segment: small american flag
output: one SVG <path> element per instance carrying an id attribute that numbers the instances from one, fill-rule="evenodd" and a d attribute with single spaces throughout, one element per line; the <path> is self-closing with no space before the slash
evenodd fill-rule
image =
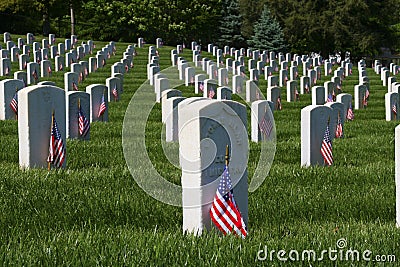
<path id="1" fill-rule="evenodd" d="M 324 160 L 325 164 L 326 164 L 329 166 L 330 166 L 334 163 L 333 162 L 332 143 L 330 137 L 329 125 L 327 125 L 323 139 L 320 151 Z"/>
<path id="2" fill-rule="evenodd" d="M 78 87 L 76 82 L 74 81 L 72 81 L 72 86 L 75 91 L 78 91 Z"/>
<path id="3" fill-rule="evenodd" d="M 200 82 L 199 83 L 199 89 L 200 91 L 204 91 L 204 82 L 202 81 Z"/>
<path id="4" fill-rule="evenodd" d="M 296 100 L 300 100 L 300 95 L 297 89 L 297 85 L 295 88 L 295 98 Z"/>
<path id="5" fill-rule="evenodd" d="M 353 120 L 354 118 L 354 114 L 353 112 L 351 103 L 350 102 L 349 107 L 347 111 L 347 117 L 346 115 L 347 120 Z"/>
<path id="6" fill-rule="evenodd" d="M 9 74 L 9 69 L 8 65 L 5 69 L 5 75 L 8 76 Z"/>
<path id="7" fill-rule="evenodd" d="M 107 108 L 106 109 L 106 104 L 104 95 L 103 93 L 101 100 L 100 106 L 98 114 L 98 117 L 101 117 L 103 115 Z"/>
<path id="8" fill-rule="evenodd" d="M 53 123 L 51 132 L 49 150 L 49 154 L 47 159 L 47 163 L 48 162 L 52 164 L 57 168 L 58 168 L 62 167 L 66 154 L 66 149 L 63 143 L 63 141 L 57 125 L 56 119 L 55 118 L 53 114 Z"/>
<path id="9" fill-rule="evenodd" d="M 305 87 L 304 85 L 306 93 L 309 93 L 310 89 L 309 91 L 309 84 L 307 83 L 305 83 Z"/>
<path id="10" fill-rule="evenodd" d="M 104 58 L 102 61 L 102 66 L 104 67 L 106 64 L 106 60 Z"/>
<path id="11" fill-rule="evenodd" d="M 393 115 L 397 115 L 397 103 L 394 103 L 392 106 L 392 112 L 395 114 Z"/>
<path id="12" fill-rule="evenodd" d="M 213 99 L 214 95 L 215 97 L 215 92 L 213 88 L 210 88 L 208 94 L 208 98 Z"/>
<path id="13" fill-rule="evenodd" d="M 277 101 L 277 108 L 275 109 L 282 110 L 281 97 L 282 96 L 278 96 Z"/>
<path id="14" fill-rule="evenodd" d="M 27 67 L 27 61 L 24 61 L 23 65 L 23 69 L 26 69 Z"/>
<path id="15" fill-rule="evenodd" d="M 33 79 L 34 77 L 35 83 L 38 79 L 38 77 L 36 69 L 34 69 L 34 71 L 32 73 Z"/>
<path id="16" fill-rule="evenodd" d="M 115 85 L 112 90 L 112 94 L 114 97 L 114 101 L 117 101 L 118 99 L 118 91 L 116 87 L 116 85 Z"/>
<path id="17" fill-rule="evenodd" d="M 332 94 L 329 94 L 327 99 L 326 102 L 326 103 L 333 102 L 334 102 L 333 99 Z"/>
<path id="18" fill-rule="evenodd" d="M 80 106 L 79 109 L 78 115 L 79 127 L 79 132 L 80 136 L 85 137 L 89 131 L 90 129 L 90 124 L 86 117 L 85 116 Z"/>
<path id="19" fill-rule="evenodd" d="M 50 64 L 48 67 L 48 74 L 51 75 L 52 74 L 52 70 Z"/>
<path id="20" fill-rule="evenodd" d="M 339 112 L 338 115 L 338 117 L 336 129 L 335 136 L 336 138 L 340 138 L 343 137 L 343 127 L 342 123 Z"/>
<path id="21" fill-rule="evenodd" d="M 270 119 L 269 118 L 267 113 L 265 113 L 262 119 L 259 124 L 259 127 L 262 134 L 267 138 L 269 137 L 272 131 L 273 127 L 273 125 Z"/>
<path id="22" fill-rule="evenodd" d="M 59 66 L 59 70 L 62 71 L 63 69 L 63 64 L 60 64 Z"/>
<path id="23" fill-rule="evenodd" d="M 16 92 L 13 97 L 10 103 L 10 107 L 14 112 L 17 116 L 18 112 L 18 92 Z"/>
<path id="24" fill-rule="evenodd" d="M 219 185 L 214 198 L 212 206 L 210 210 L 210 217 L 213 222 L 224 235 L 231 233 L 240 237 L 245 238 L 247 234 L 246 226 L 235 201 L 233 194 L 231 178 L 230 178 L 228 166 L 225 166 L 224 171 L 220 179 Z"/>

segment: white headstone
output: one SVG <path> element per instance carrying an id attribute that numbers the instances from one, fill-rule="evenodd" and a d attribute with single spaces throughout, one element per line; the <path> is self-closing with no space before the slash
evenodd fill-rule
<path id="1" fill-rule="evenodd" d="M 67 144 L 66 142 L 65 103 L 65 91 L 57 87 L 44 85 L 28 86 L 18 92 L 18 127 L 19 149 L 19 163 L 21 168 L 47 168 L 47 160 L 49 153 L 49 146 L 51 133 L 52 119 L 52 113 L 54 110 L 54 115 L 57 123 L 59 132 L 63 141 L 65 148 Z M 63 165 L 65 168 L 67 160 L 65 158 Z"/>
<path id="2" fill-rule="evenodd" d="M 115 77 L 110 77 L 106 79 L 106 87 L 108 88 L 109 96 L 108 95 L 109 102 L 113 101 L 116 102 L 120 100 L 122 94 L 121 85 L 121 81 L 119 78 Z"/>
<path id="3" fill-rule="evenodd" d="M 292 80 L 287 82 L 287 102 L 295 102 L 300 100 L 300 94 L 298 86 L 298 84 L 297 80 Z"/>
<path id="4" fill-rule="evenodd" d="M 65 91 L 77 91 L 79 90 L 78 85 L 79 76 L 78 73 L 74 72 L 68 72 L 64 73 L 64 87 Z"/>
<path id="5" fill-rule="evenodd" d="M 400 108 L 399 101 L 399 94 L 395 92 L 385 93 L 385 105 L 386 121 L 398 120 L 400 119 L 398 115 L 397 114 L 399 106 Z"/>
<path id="6" fill-rule="evenodd" d="M 156 102 L 158 103 L 162 102 L 161 101 L 162 92 L 166 90 L 171 89 L 169 79 L 167 78 L 160 78 L 155 81 L 156 98 Z"/>
<path id="7" fill-rule="evenodd" d="M 7 120 L 12 119 L 10 120 L 16 119 L 17 115 L 13 110 L 10 105 L 16 93 L 21 89 L 25 87 L 25 85 L 23 81 L 16 79 L 7 79 L 0 81 L 0 120 Z M 18 112 L 18 108 L 17 109 L 17 114 Z M 18 103 L 17 106 L 18 107 Z"/>
<path id="8" fill-rule="evenodd" d="M 182 96 L 182 92 L 178 90 L 174 89 L 168 89 L 163 91 L 162 90 L 161 99 L 162 118 L 162 122 L 165 123 L 167 118 L 167 116 L 169 113 L 170 112 L 167 105 L 165 104 L 167 99 L 174 97 L 180 97 Z"/>
<path id="9" fill-rule="evenodd" d="M 267 100 L 273 102 L 274 104 L 274 110 L 282 110 L 282 106 L 281 89 L 278 87 L 268 87 L 267 90 Z"/>
<path id="10" fill-rule="evenodd" d="M 228 87 L 226 87 L 222 86 L 217 88 L 217 100 L 231 100 L 232 98 L 232 90 Z"/>
<path id="11" fill-rule="evenodd" d="M 108 120 L 108 89 L 105 85 L 99 84 L 92 84 L 86 87 L 86 92 L 90 94 L 90 105 L 91 103 L 90 112 L 90 122 L 98 121 L 107 122 Z M 104 112 L 100 117 L 99 113 L 102 102 L 102 100 L 104 100 L 105 106 L 106 108 Z"/>
<path id="12" fill-rule="evenodd" d="M 400 125 L 395 128 L 395 176 L 396 206 L 396 225 L 399 229 L 400 227 Z"/>
<path id="13" fill-rule="evenodd" d="M 84 136 L 79 134 L 79 105 L 82 112 L 89 123 L 90 121 L 90 95 L 85 92 L 67 92 L 66 95 L 66 137 L 71 139 L 76 138 L 82 140 L 90 140 L 90 129 Z"/>
<path id="14" fill-rule="evenodd" d="M 39 82 L 40 78 L 39 79 L 40 75 L 39 66 L 36 62 L 31 62 L 27 64 L 27 84 L 35 84 Z"/>
<path id="15" fill-rule="evenodd" d="M 178 136 L 179 132 L 178 125 L 178 104 L 185 99 L 187 98 L 184 97 L 172 97 L 167 99 L 164 103 L 165 107 L 165 111 L 167 112 L 165 121 L 166 133 L 165 131 L 166 137 L 166 142 L 171 142 L 178 141 Z"/>
<path id="16" fill-rule="evenodd" d="M 320 150 L 327 126 L 329 123 L 330 138 L 332 141 L 334 134 L 334 129 L 331 117 L 333 117 L 333 110 L 329 107 L 321 105 L 317 106 L 315 105 L 311 105 L 306 107 L 301 110 L 301 166 L 305 166 L 324 165 L 324 160 Z"/>
<path id="17" fill-rule="evenodd" d="M 366 106 L 366 98 L 365 100 L 366 92 L 366 86 L 362 85 L 355 85 L 354 88 L 354 100 L 355 102 L 354 109 L 359 110 L 357 109 L 365 108 Z"/>
<path id="18" fill-rule="evenodd" d="M 251 140 L 254 142 L 258 142 L 266 140 L 270 140 L 273 138 L 274 116 L 273 118 L 274 103 L 270 101 L 266 100 L 253 101 L 251 107 Z"/>
<path id="19" fill-rule="evenodd" d="M 325 94 L 325 88 L 322 86 L 313 86 L 311 90 L 312 96 L 312 105 L 324 105 L 326 102 L 327 97 Z"/>
<path id="20" fill-rule="evenodd" d="M 209 213 L 219 182 L 219 178 L 224 169 L 225 146 L 229 145 L 230 155 L 229 171 L 236 203 L 246 225 L 248 221 L 248 195 L 247 172 L 248 144 L 246 125 L 247 125 L 247 116 L 246 107 L 238 102 L 230 101 L 196 101 L 179 110 L 179 126 L 184 125 L 179 130 L 179 140 L 180 162 L 182 169 L 183 231 L 201 235 L 204 229 L 211 229 L 211 222 Z"/>

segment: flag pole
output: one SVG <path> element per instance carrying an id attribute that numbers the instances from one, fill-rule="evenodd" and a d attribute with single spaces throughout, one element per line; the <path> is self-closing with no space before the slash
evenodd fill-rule
<path id="1" fill-rule="evenodd" d="M 52 135 L 52 131 L 54 122 L 54 114 L 55 112 L 53 108 L 52 115 L 52 119 L 51 123 L 50 132 Z M 48 171 L 52 170 L 51 169 L 51 163 L 52 162 L 48 161 Z M 50 134 L 50 138 L 51 140 L 51 136 Z M 50 145 L 52 145 L 51 143 Z"/>
<path id="2" fill-rule="evenodd" d="M 229 164 L 229 145 L 226 145 L 225 161 L 225 165 L 228 166 Z"/>
<path id="3" fill-rule="evenodd" d="M 15 114 L 15 119 L 18 120 L 18 113 Z M 16 95 L 18 91 L 18 87 L 16 87 Z M 18 103 L 17 106 L 18 108 Z M 17 97 L 18 97 L 18 96 L 17 95 Z M 17 110 L 18 112 L 18 109 Z"/>
<path id="4" fill-rule="evenodd" d="M 104 122 L 104 112 L 101 116 L 101 121 Z M 103 91 L 103 98 L 105 94 L 105 88 Z"/>

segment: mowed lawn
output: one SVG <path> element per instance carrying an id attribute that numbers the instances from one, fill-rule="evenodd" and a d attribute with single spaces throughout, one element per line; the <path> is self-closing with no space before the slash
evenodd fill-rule
<path id="1" fill-rule="evenodd" d="M 290 103 L 283 101 L 283 110 L 275 112 L 277 139 L 275 158 L 269 174 L 259 189 L 249 195 L 249 234 L 245 240 L 231 236 L 222 237 L 216 230 L 197 237 L 182 233 L 182 208 L 165 205 L 147 195 L 135 182 L 125 162 L 122 145 L 122 130 L 125 111 L 134 93 L 147 79 L 148 44 L 134 57 L 134 68 L 124 76 L 124 91 L 119 102 L 109 102 L 109 123 L 91 123 L 91 140 L 87 142 L 67 140 L 67 168 L 63 170 L 32 169 L 25 171 L 20 170 L 18 162 L 18 126 L 16 121 L 0 121 L 0 265 L 31 266 L 43 265 L 48 266 L 203 266 L 215 265 L 246 266 L 254 265 L 283 266 L 364 266 L 368 263 L 362 260 L 361 253 L 367 250 L 372 252 L 370 259 L 376 261 L 376 255 L 394 255 L 400 262 L 400 231 L 395 225 L 394 129 L 398 123 L 385 121 L 384 96 L 387 90 L 372 69 L 368 69 L 370 84 L 370 98 L 367 109 L 355 110 L 355 120 L 344 125 L 345 138 L 333 141 L 334 166 L 302 168 L 300 164 L 300 110 L 311 103 L 311 95 L 300 95 L 300 102 Z M 149 156 L 160 174 L 176 184 L 180 184 L 180 170 L 169 163 L 164 155 L 160 138 L 162 129 L 160 104 L 156 104 L 148 119 L 146 138 Z M 88 85 L 96 83 L 105 84 L 105 79 L 111 76 L 110 66 L 121 59 L 129 43 L 116 43 L 117 53 L 107 61 L 106 67 L 92 74 L 78 87 L 81 91 Z M 349 249 L 360 251 L 360 260 L 347 260 L 338 253 L 335 261 L 331 261 L 327 254 L 321 259 L 321 252 L 328 249 L 338 250 L 337 240 L 346 241 L 343 254 Z M 345 79 L 342 91 L 354 95 L 354 85 L 358 84 L 357 62 L 353 62 L 353 75 Z M 260 144 L 250 143 L 249 181 L 258 162 Z M 164 69 L 170 66 L 170 52 L 173 47 L 160 48 L 160 67 Z M 53 72 L 52 78 L 40 79 L 55 81 L 58 87 L 64 88 L 64 73 Z M 303 250 L 315 250 L 317 258 L 301 260 Z M 193 87 L 181 87 L 184 97 L 195 96 Z M 288 258 L 291 249 L 299 252 L 299 262 Z M 266 247 L 268 255 L 264 261 L 259 261 L 258 256 Z M 185 49 L 183 55 L 189 62 L 192 58 L 192 51 Z M 266 82 L 262 77 L 259 87 L 266 96 Z M 288 261 L 279 260 L 277 253 L 280 249 L 287 252 L 282 257 Z M 102 48 L 107 42 L 96 42 L 96 51 Z M 323 75 L 318 84 L 331 79 Z M 14 41 L 26 36 L 11 35 Z M 12 72 L 18 69 L 17 63 L 12 63 Z M 286 87 L 282 91 L 282 99 L 286 99 Z M 212 57 L 209 53 L 202 52 L 203 56 Z M 234 100 L 245 102 L 235 95 Z"/>

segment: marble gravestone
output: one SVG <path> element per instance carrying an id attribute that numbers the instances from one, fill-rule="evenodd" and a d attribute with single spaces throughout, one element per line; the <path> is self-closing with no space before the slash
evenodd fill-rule
<path id="1" fill-rule="evenodd" d="M 344 135 L 344 127 L 346 119 L 346 115 L 345 111 L 344 104 L 340 102 L 330 102 L 325 104 L 325 106 L 327 106 L 331 108 L 332 110 L 332 114 L 330 118 L 331 122 L 332 126 L 333 124 L 333 129 L 337 129 L 336 128 L 339 122 L 339 118 L 342 125 L 342 131 Z"/>
<path id="2" fill-rule="evenodd" d="M 399 120 L 398 111 L 399 106 L 400 108 L 399 101 L 399 94 L 395 92 L 385 93 L 385 107 L 386 121 Z"/>
<path id="3" fill-rule="evenodd" d="M 264 97 L 261 92 L 261 91 L 257 85 L 257 84 L 250 80 L 247 80 L 246 83 L 246 102 L 252 102 L 258 100 L 263 100 L 264 98 Z"/>
<path id="4" fill-rule="evenodd" d="M 396 209 L 396 227 L 400 228 L 400 125 L 395 128 L 395 179 Z"/>
<path id="5" fill-rule="evenodd" d="M 205 74 L 199 74 L 195 75 L 195 93 L 198 94 L 203 94 L 204 88 L 204 80 L 208 78 L 207 77 Z"/>
<path id="6" fill-rule="evenodd" d="M 354 88 L 354 100 L 355 106 L 354 104 L 354 109 L 359 110 L 357 109 L 365 108 L 366 100 L 365 98 L 366 94 L 366 89 L 367 89 L 365 85 L 355 85 Z"/>
<path id="7" fill-rule="evenodd" d="M 40 78 L 39 64 L 35 62 L 29 62 L 27 65 L 27 84 L 33 85 L 31 84 L 37 84 L 40 80 L 39 76 Z"/>
<path id="8" fill-rule="evenodd" d="M 187 67 L 186 69 L 185 67 L 185 80 L 184 78 L 185 82 L 186 87 L 187 86 L 191 85 L 195 83 L 195 68 L 191 67 Z"/>
<path id="9" fill-rule="evenodd" d="M 179 103 L 185 99 L 187 99 L 184 97 L 171 97 L 167 99 L 166 99 L 164 103 L 166 113 L 165 116 L 166 142 L 173 142 L 178 141 L 178 136 L 179 132 L 178 125 L 178 116 L 179 116 L 177 107 Z"/>
<path id="10" fill-rule="evenodd" d="M 274 124 L 274 116 L 273 118 L 274 103 L 270 101 L 266 100 L 253 101 L 251 107 L 251 140 L 254 142 L 258 142 L 263 141 L 272 140 L 274 131 L 273 132 Z"/>
<path id="11" fill-rule="evenodd" d="M 197 235 L 201 235 L 203 231 L 211 229 L 212 225 L 209 212 L 219 184 L 220 177 L 224 169 L 226 149 L 228 145 L 229 157 L 229 171 L 232 182 L 232 187 L 236 203 L 246 226 L 248 222 L 248 203 L 247 160 L 248 156 L 247 119 L 246 107 L 237 102 L 227 100 L 225 101 L 196 101 L 179 110 L 179 141 L 180 163 L 182 170 L 182 179 L 183 231 Z"/>
<path id="12" fill-rule="evenodd" d="M 301 166 L 306 166 L 304 167 L 319 165 L 325 165 L 324 160 L 320 151 L 325 132 L 328 124 L 330 135 L 330 139 L 333 140 L 335 130 L 333 126 L 333 111 L 330 107 L 322 105 L 309 105 L 301 110 Z"/>
<path id="13" fill-rule="evenodd" d="M 232 90 L 228 87 L 222 86 L 217 88 L 217 100 L 231 100 L 232 98 Z"/>
<path id="14" fill-rule="evenodd" d="M 23 81 L 16 79 L 7 79 L 0 81 L 0 120 L 13 120 L 17 118 L 17 115 L 13 110 L 10 105 L 12 101 L 15 94 L 19 94 L 18 93 L 19 90 L 25 87 L 25 85 Z M 17 114 L 18 112 L 18 107 L 17 109 Z"/>
<path id="15" fill-rule="evenodd" d="M 287 82 L 287 102 L 292 102 L 299 101 L 300 99 L 300 93 L 298 89 L 298 85 L 297 80 L 292 80 Z"/>
<path id="16" fill-rule="evenodd" d="M 270 87 L 268 88 L 267 89 L 267 100 L 272 102 L 273 104 L 274 102 L 274 110 L 282 110 L 282 108 L 281 89 L 278 87 Z"/>
<path id="17" fill-rule="evenodd" d="M 52 114 L 54 111 L 54 117 L 57 123 L 59 132 L 66 148 L 66 141 L 65 91 L 58 87 L 43 85 L 36 85 L 21 89 L 18 93 L 18 127 L 19 149 L 19 164 L 22 169 L 33 168 L 47 168 L 47 159 L 49 152 L 49 142 L 51 134 L 52 118 Z M 67 159 L 65 159 L 63 165 L 66 166 Z"/>
<path id="18" fill-rule="evenodd" d="M 326 102 L 327 97 L 325 94 L 325 88 L 322 86 L 313 86 L 311 90 L 312 98 L 312 105 L 324 105 Z"/>
<path id="19" fill-rule="evenodd" d="M 86 87 L 86 92 L 90 94 L 90 122 L 100 121 L 103 122 L 107 122 L 108 120 L 108 89 L 105 85 L 99 84 L 92 84 Z M 99 114 L 100 107 L 102 103 L 103 99 L 105 104 L 106 109 L 102 115 Z"/>
<path id="20" fill-rule="evenodd" d="M 174 89 L 168 89 L 161 92 L 161 103 L 162 119 L 162 123 L 165 123 L 166 121 L 167 115 L 168 115 L 170 111 L 169 110 L 165 104 L 166 100 L 173 97 L 180 97 L 182 96 L 182 92 L 178 90 Z"/>
<path id="21" fill-rule="evenodd" d="M 241 94 L 243 91 L 243 77 L 240 75 L 234 75 L 232 78 L 232 93 L 235 94 Z"/>
<path id="22" fill-rule="evenodd" d="M 311 92 L 311 86 L 310 77 L 306 76 L 302 76 L 300 79 L 300 94 L 307 94 Z"/>
<path id="23" fill-rule="evenodd" d="M 216 97 L 216 93 L 217 85 L 218 85 L 216 80 L 210 79 L 205 79 L 204 82 L 204 86 L 203 97 L 213 99 L 217 98 Z"/>
<path id="24" fill-rule="evenodd" d="M 64 74 L 64 87 L 65 91 L 78 91 L 78 83 L 79 77 L 78 73 L 74 72 L 67 72 L 65 73 Z"/>
<path id="25" fill-rule="evenodd" d="M 25 84 L 23 85 L 27 86 L 27 73 L 24 71 L 16 71 L 18 72 L 14 72 L 14 79 L 20 80 Z"/>
<path id="26" fill-rule="evenodd" d="M 121 88 L 121 81 L 119 78 L 115 77 L 108 77 L 105 82 L 106 86 L 108 89 L 109 94 L 108 98 L 109 102 L 116 102 L 120 100 L 122 92 Z"/>
<path id="27" fill-rule="evenodd" d="M 90 140 L 90 129 L 85 136 L 81 136 L 79 132 L 79 106 L 83 114 L 89 122 L 90 120 L 90 95 L 85 92 L 66 92 L 66 137 L 71 139 Z"/>
<path id="28" fill-rule="evenodd" d="M 163 91 L 170 89 L 171 89 L 170 84 L 170 82 L 168 78 L 167 78 L 162 77 L 155 80 L 155 88 L 156 98 L 156 102 L 159 103 L 161 102 L 161 99 Z"/>

